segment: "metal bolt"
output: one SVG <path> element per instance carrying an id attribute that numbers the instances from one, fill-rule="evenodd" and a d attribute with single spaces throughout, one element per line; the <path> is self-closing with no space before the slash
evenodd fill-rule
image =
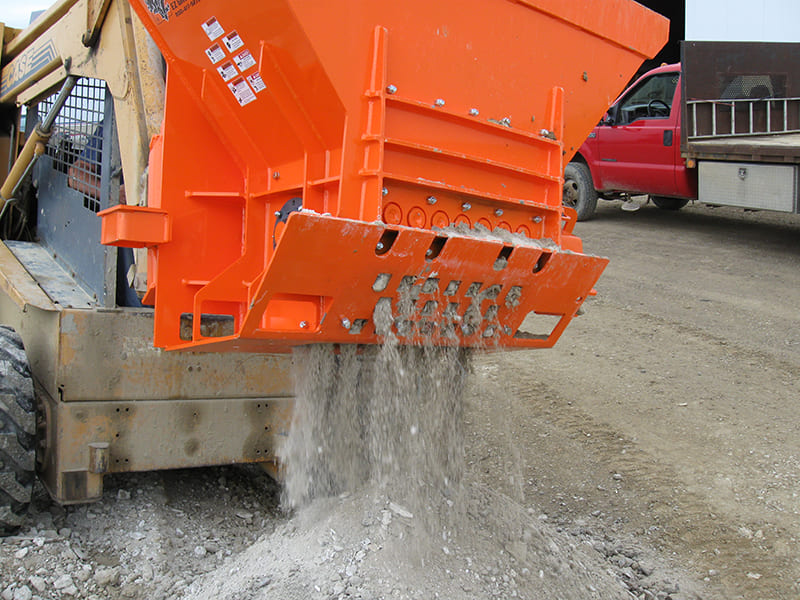
<path id="1" fill-rule="evenodd" d="M 498 217 L 502 216 L 504 211 L 501 209 L 499 208 L 494 211 L 494 215 L 497 217 Z"/>
<path id="2" fill-rule="evenodd" d="M 301 321 L 299 325 L 300 325 L 301 329 L 302 327 L 303 329 L 308 328 L 308 322 L 306 321 Z"/>
<path id="3" fill-rule="evenodd" d="M 274 171 L 272 177 L 276 180 L 280 178 L 280 172 L 278 171 Z"/>
<path id="4" fill-rule="evenodd" d="M 440 98 L 438 99 L 436 99 L 435 104 L 436 106 L 441 107 L 445 105 L 445 100 Z"/>
<path id="5" fill-rule="evenodd" d="M 384 187 L 382 189 L 382 195 L 384 196 L 388 195 L 389 191 L 388 188 Z"/>
<path id="6" fill-rule="evenodd" d="M 588 81 L 588 72 L 584 71 L 582 77 L 583 81 Z"/>
<path id="7" fill-rule="evenodd" d="M 433 205 L 436 204 L 437 200 L 437 198 L 433 196 L 429 196 L 428 198 L 427 196 L 427 202 L 429 205 Z"/>
<path id="8" fill-rule="evenodd" d="M 532 221 L 536 223 L 540 223 L 542 222 L 542 218 L 539 216 L 533 217 Z"/>
<path id="9" fill-rule="evenodd" d="M 433 253 L 434 252 L 430 249 L 429 249 L 427 250 L 426 251 L 426 256 L 431 256 Z"/>
<path id="10" fill-rule="evenodd" d="M 462 204 L 461 207 L 463 211 L 468 211 L 472 208 L 470 203 L 465 202 L 465 203 Z"/>
<path id="11" fill-rule="evenodd" d="M 350 320 L 346 318 L 342 318 L 341 321 L 341 323 L 344 328 L 349 330 L 351 328 L 351 324 Z"/>
<path id="12" fill-rule="evenodd" d="M 384 248 L 384 244 L 382 242 L 378 242 L 376 245 L 376 250 L 381 250 Z"/>
<path id="13" fill-rule="evenodd" d="M 476 108 L 471 108 L 469 112 L 470 115 L 473 116 L 478 116 L 479 114 L 479 110 Z"/>
<path id="14" fill-rule="evenodd" d="M 393 94 L 397 92 L 397 88 L 395 85 L 391 84 L 386 87 L 386 92 L 389 94 Z"/>
<path id="15" fill-rule="evenodd" d="M 275 210 L 274 215 L 276 218 L 281 218 L 282 214 L 281 211 L 276 211 Z"/>
<path id="16" fill-rule="evenodd" d="M 511 121 L 509 117 L 505 117 L 500 120 L 500 124 L 506 127 L 511 127 Z"/>

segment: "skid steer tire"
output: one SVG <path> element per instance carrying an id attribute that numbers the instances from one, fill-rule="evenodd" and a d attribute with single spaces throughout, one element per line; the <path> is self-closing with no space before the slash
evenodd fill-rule
<path id="1" fill-rule="evenodd" d="M 14 533 L 21 526 L 31 500 L 32 488 L 35 476 L 35 450 L 36 432 L 34 390 L 29 365 L 22 340 L 12 328 L 0 325 L 0 536 Z"/>

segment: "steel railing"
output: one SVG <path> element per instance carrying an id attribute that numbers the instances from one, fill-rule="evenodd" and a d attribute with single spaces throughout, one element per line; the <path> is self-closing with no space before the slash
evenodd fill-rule
<path id="1" fill-rule="evenodd" d="M 698 140 L 703 138 L 766 135 L 800 132 L 800 98 L 737 99 L 697 100 L 687 101 L 688 140 Z"/>

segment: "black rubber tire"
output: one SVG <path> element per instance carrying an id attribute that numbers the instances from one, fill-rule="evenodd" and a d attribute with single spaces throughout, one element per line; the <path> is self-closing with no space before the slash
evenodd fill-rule
<path id="1" fill-rule="evenodd" d="M 565 176 L 562 200 L 563 204 L 576 210 L 578 221 L 582 221 L 590 219 L 594 216 L 598 199 L 598 195 L 593 185 L 591 173 L 587 165 L 578 161 L 569 163 L 565 169 L 564 176 Z"/>
<path id="2" fill-rule="evenodd" d="M 17 531 L 25 518 L 31 499 L 32 488 L 35 477 L 35 463 L 36 431 L 34 389 L 29 365 L 22 340 L 12 328 L 0 325 L 0 535 L 8 535 Z"/>
<path id="3" fill-rule="evenodd" d="M 679 210 L 688 204 L 689 200 L 685 199 L 656 196 L 649 197 L 656 206 L 661 209 L 675 211 Z"/>

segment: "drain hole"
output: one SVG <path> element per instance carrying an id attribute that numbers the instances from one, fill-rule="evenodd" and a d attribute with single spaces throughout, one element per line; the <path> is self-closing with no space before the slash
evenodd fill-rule
<path id="1" fill-rule="evenodd" d="M 391 279 L 391 273 L 383 273 L 378 275 L 372 287 L 373 291 L 377 292 L 381 292 L 385 290 L 389 283 Z"/>
<path id="2" fill-rule="evenodd" d="M 434 239 L 429 248 L 426 252 L 426 259 L 430 261 L 438 257 L 442 250 L 448 238 L 446 237 L 437 236 Z"/>
<path id="3" fill-rule="evenodd" d="M 513 252 L 513 246 L 504 246 L 497 258 L 493 266 L 494 270 L 498 271 L 502 270 L 506 268 L 508 264 L 508 260 Z"/>
<path id="4" fill-rule="evenodd" d="M 368 322 L 368 319 L 356 319 L 352 324 L 348 332 L 352 335 L 356 335 L 360 334 Z"/>
<path id="5" fill-rule="evenodd" d="M 505 305 L 509 308 L 513 308 L 517 307 L 520 303 L 522 294 L 522 286 L 512 286 L 506 296 Z"/>
<path id="6" fill-rule="evenodd" d="M 437 302 L 433 301 L 427 301 L 424 306 L 421 312 L 421 316 L 428 317 L 432 316 L 436 312 L 437 306 Z"/>
<path id="7" fill-rule="evenodd" d="M 547 252 L 543 252 L 538 259 L 533 269 L 533 273 L 538 273 L 542 271 L 545 267 L 553 253 Z"/>
<path id="8" fill-rule="evenodd" d="M 498 314 L 498 310 L 499 310 L 497 305 L 490 305 L 486 311 L 484 315 L 484 319 L 488 321 L 495 320 Z"/>
<path id="9" fill-rule="evenodd" d="M 417 279 L 415 276 L 404 276 L 398 286 L 398 294 L 406 294 L 411 290 L 415 283 Z"/>
<path id="10" fill-rule="evenodd" d="M 428 278 L 424 283 L 422 287 L 422 293 L 429 294 L 433 294 L 437 292 L 439 288 L 439 278 Z"/>
<path id="11" fill-rule="evenodd" d="M 396 324 L 398 335 L 403 337 L 407 337 L 411 335 L 413 331 L 413 322 L 410 320 L 404 319 L 406 320 L 399 320 Z"/>
<path id="12" fill-rule="evenodd" d="M 496 284 L 491 286 L 485 290 L 481 296 L 485 299 L 494 300 L 498 297 L 502 289 L 502 285 Z"/>
<path id="13" fill-rule="evenodd" d="M 477 297 L 480 290 L 483 284 L 482 282 L 474 282 L 470 284 L 470 285 L 465 295 L 467 297 Z"/>
<path id="14" fill-rule="evenodd" d="M 458 315 L 459 303 L 449 303 L 447 307 L 444 312 L 444 317 L 451 320 L 455 319 Z"/>
<path id="15" fill-rule="evenodd" d="M 383 255 L 389 252 L 389 251 L 396 240 L 399 232 L 391 229 L 385 229 L 379 241 L 376 245 L 375 250 L 376 255 Z"/>
<path id="16" fill-rule="evenodd" d="M 459 280 L 451 280 L 447 286 L 444 292 L 444 296 L 455 296 L 457 293 L 462 282 Z"/>

